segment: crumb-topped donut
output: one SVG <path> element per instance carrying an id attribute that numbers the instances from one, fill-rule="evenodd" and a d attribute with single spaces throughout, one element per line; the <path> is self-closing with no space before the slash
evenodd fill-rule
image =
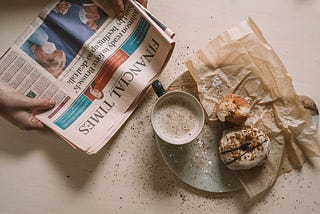
<path id="1" fill-rule="evenodd" d="M 250 106 L 247 100 L 240 96 L 241 95 L 230 94 L 223 97 L 218 104 L 216 109 L 216 113 L 219 120 L 223 122 L 227 121 L 236 124 L 240 125 L 244 123 L 247 118 L 247 117 L 250 112 Z"/>
<path id="2" fill-rule="evenodd" d="M 221 159 L 229 169 L 235 170 L 250 169 L 254 167 L 262 164 L 267 158 L 269 154 L 269 147 L 270 141 L 268 136 L 260 130 L 255 128 L 251 128 L 247 127 L 239 130 L 232 130 L 226 133 L 222 138 L 219 145 L 219 153 Z"/>

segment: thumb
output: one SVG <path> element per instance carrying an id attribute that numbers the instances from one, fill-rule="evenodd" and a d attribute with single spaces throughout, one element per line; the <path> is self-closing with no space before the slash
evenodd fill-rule
<path id="1" fill-rule="evenodd" d="M 138 0 L 138 2 L 146 8 L 148 3 L 148 0 Z"/>
<path id="2" fill-rule="evenodd" d="M 29 106 L 30 110 L 35 112 L 36 111 L 42 110 L 46 110 L 51 108 L 55 106 L 55 101 L 50 99 L 44 98 L 40 99 L 30 99 L 29 102 Z"/>
<path id="3" fill-rule="evenodd" d="M 123 0 L 112 0 L 112 4 L 113 10 L 117 13 L 115 14 L 119 17 L 122 17 L 124 10 L 124 4 Z"/>

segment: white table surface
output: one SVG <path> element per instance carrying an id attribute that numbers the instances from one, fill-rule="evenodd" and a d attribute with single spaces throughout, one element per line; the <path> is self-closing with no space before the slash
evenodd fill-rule
<path id="1" fill-rule="evenodd" d="M 159 154 L 150 122 L 151 108 L 156 99 L 155 94 L 150 91 L 139 107 L 117 134 L 99 153 L 91 157 L 78 150 L 74 150 L 51 132 L 21 131 L 1 118 L 0 123 L 0 213 L 281 213 L 320 213 L 320 159 L 314 159 L 302 168 L 280 176 L 271 190 L 258 198 L 249 200 L 243 191 L 228 193 L 209 193 L 192 188 L 181 181 L 169 170 Z M 311 96 L 319 105 L 320 101 L 319 85 L 320 75 L 320 0 L 271 0 L 267 1 L 251 0 L 149 0 L 149 9 L 156 15 L 164 20 L 176 33 L 176 48 L 170 61 L 160 79 L 166 86 L 187 69 L 182 62 L 196 50 L 203 46 L 220 33 L 244 20 L 249 16 L 255 21 L 268 41 L 281 58 L 293 80 L 297 93 Z M 0 1 L 0 53 L 1 56 L 34 18 L 47 1 L 35 0 Z"/>

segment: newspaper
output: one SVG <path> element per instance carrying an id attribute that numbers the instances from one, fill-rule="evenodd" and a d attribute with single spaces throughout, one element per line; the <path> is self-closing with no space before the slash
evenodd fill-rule
<path id="1" fill-rule="evenodd" d="M 75 148 L 79 148 L 89 154 L 93 154 L 99 151 L 112 137 L 131 114 L 140 102 L 153 80 L 159 75 L 166 65 L 174 48 L 173 33 L 170 29 L 137 2 L 130 0 L 126 3 L 124 14 L 121 18 L 117 18 L 105 0 L 101 0 L 93 2 L 86 0 L 52 1 L 42 10 L 37 18 L 30 24 L 26 30 L 6 52 L 0 59 L 0 80 L 8 84 L 22 94 L 32 98 L 50 98 L 56 101 L 56 106 L 50 110 L 37 116 L 42 122 Z"/>

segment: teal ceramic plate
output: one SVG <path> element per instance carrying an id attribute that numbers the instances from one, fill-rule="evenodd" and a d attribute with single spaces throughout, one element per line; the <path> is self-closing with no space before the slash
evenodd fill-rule
<path id="1" fill-rule="evenodd" d="M 237 190 L 242 188 L 237 178 L 232 171 L 227 169 L 223 163 L 219 159 L 218 149 L 217 145 L 222 133 L 222 127 L 219 127 L 219 124 L 208 125 L 206 124 L 198 138 L 187 144 L 180 146 L 169 144 L 163 141 L 158 137 L 156 135 L 156 141 L 162 156 L 170 169 L 182 180 L 186 183 L 195 188 L 211 192 L 228 192 Z"/>

